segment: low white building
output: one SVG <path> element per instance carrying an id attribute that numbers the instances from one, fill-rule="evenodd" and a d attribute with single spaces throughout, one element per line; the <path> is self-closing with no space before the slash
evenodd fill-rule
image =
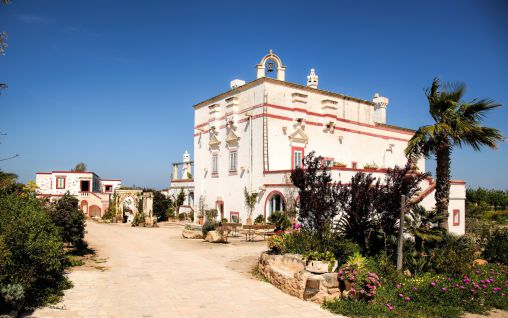
<path id="1" fill-rule="evenodd" d="M 38 187 L 37 192 L 38 197 L 45 197 L 51 200 L 57 199 L 68 192 L 79 200 L 79 206 L 86 215 L 91 216 L 97 216 L 102 217 L 109 205 L 110 198 L 114 191 L 121 186 L 121 180 L 115 179 L 101 179 L 98 175 L 93 172 L 59 171 L 53 171 L 51 172 L 40 172 L 36 173 L 36 183 Z"/>
<path id="2" fill-rule="evenodd" d="M 208 209 L 217 208 L 221 216 L 231 220 L 239 218 L 243 223 L 260 215 L 266 218 L 275 210 L 284 210 L 287 200 L 297 200 L 297 194 L 289 179 L 290 170 L 301 165 L 301 159 L 312 150 L 324 158 L 330 166 L 333 179 L 347 183 L 356 172 L 365 171 L 383 179 L 387 168 L 397 165 L 404 166 L 407 161 L 403 151 L 415 130 L 389 125 L 385 122 L 388 99 L 375 93 L 371 101 L 318 89 L 318 77 L 312 68 L 306 86 L 285 81 L 285 67 L 279 57 L 271 51 L 257 66 L 257 78 L 249 83 L 239 80 L 232 81 L 230 90 L 195 105 L 194 164 L 195 210 L 199 201 Z M 450 217 L 448 221 L 450 231 L 461 234 L 465 232 L 465 181 L 452 181 L 450 196 Z M 421 183 L 422 191 L 417 199 L 428 209 L 434 208 L 434 180 L 430 179 Z M 244 190 L 259 193 L 253 213 L 249 216 L 244 197 Z M 420 160 L 417 164 L 420 171 L 425 171 L 425 160 Z M 276 79 L 267 77 L 269 71 L 276 72 Z"/>

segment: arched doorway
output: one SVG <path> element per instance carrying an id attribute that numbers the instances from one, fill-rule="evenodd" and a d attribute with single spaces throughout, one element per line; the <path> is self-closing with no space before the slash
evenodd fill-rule
<path id="1" fill-rule="evenodd" d="M 82 200 L 80 204 L 80 207 L 82 211 L 85 215 L 88 215 L 88 202 L 86 200 Z"/>
<path id="2" fill-rule="evenodd" d="M 265 211 L 264 209 L 265 214 L 264 215 L 265 221 L 273 212 L 278 211 L 285 211 L 286 209 L 286 204 L 284 196 L 280 191 L 275 190 L 270 193 L 269 193 L 265 202 Z"/>
<path id="3" fill-rule="evenodd" d="M 133 218 L 134 218 L 135 204 L 136 201 L 130 196 L 126 196 L 128 197 L 125 197 L 122 203 L 123 211 L 123 222 L 132 222 Z"/>
<path id="4" fill-rule="evenodd" d="M 100 207 L 96 205 L 91 205 L 89 209 L 89 216 L 92 217 L 101 217 L 101 209 Z"/>

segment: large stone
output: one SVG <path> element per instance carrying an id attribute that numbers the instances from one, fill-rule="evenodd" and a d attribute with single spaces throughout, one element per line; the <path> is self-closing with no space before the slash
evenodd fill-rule
<path id="1" fill-rule="evenodd" d="M 338 274 L 336 273 L 326 273 L 320 276 L 324 277 L 323 278 L 323 286 L 329 289 L 332 288 L 339 288 Z"/>
<path id="2" fill-rule="evenodd" d="M 340 298 L 341 293 L 338 287 L 338 279 L 336 273 L 315 274 L 305 270 L 305 263 L 300 255 L 291 254 L 279 255 L 272 255 L 265 252 L 260 255 L 258 266 L 259 272 L 269 281 L 275 286 L 284 292 L 302 299 L 309 300 L 316 303 L 322 304 L 325 299 L 330 300 L 334 298 Z"/>
<path id="3" fill-rule="evenodd" d="M 202 231 L 193 230 L 185 229 L 182 232 L 182 234 L 183 238 L 192 239 L 201 239 L 203 238 Z"/>
<path id="4" fill-rule="evenodd" d="M 219 232 L 215 231 L 209 231 L 206 236 L 205 240 L 212 243 L 221 243 L 225 242 L 224 238 L 223 237 Z"/>
<path id="5" fill-rule="evenodd" d="M 320 274 L 327 273 L 331 271 L 337 267 L 337 262 L 335 261 L 330 270 L 329 262 L 325 262 L 321 261 L 312 260 L 307 263 L 305 269 L 308 271 L 312 273 Z"/>

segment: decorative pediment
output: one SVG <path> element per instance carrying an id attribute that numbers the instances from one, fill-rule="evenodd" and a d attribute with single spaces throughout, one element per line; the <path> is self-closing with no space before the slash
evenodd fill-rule
<path id="1" fill-rule="evenodd" d="M 211 133 L 210 136 L 209 145 L 211 148 L 215 148 L 219 146 L 220 144 L 220 142 L 214 133 Z"/>
<path id="2" fill-rule="evenodd" d="M 226 137 L 226 142 L 228 145 L 231 144 L 237 143 L 239 141 L 240 137 L 239 137 L 235 134 L 233 129 L 229 129 L 229 130 Z"/>
<path id="3" fill-rule="evenodd" d="M 295 132 L 290 135 L 289 136 L 289 140 L 290 138 L 291 142 L 295 142 L 307 144 L 308 140 L 308 136 L 305 133 L 301 128 L 298 128 Z"/>

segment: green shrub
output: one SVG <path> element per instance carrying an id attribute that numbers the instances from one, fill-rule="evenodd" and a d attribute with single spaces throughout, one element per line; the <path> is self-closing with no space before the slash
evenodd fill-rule
<path id="1" fill-rule="evenodd" d="M 23 305 L 30 307 L 41 305 L 51 300 L 56 296 L 61 295 L 64 288 L 69 287 L 64 275 L 65 253 L 60 231 L 50 219 L 43 205 L 37 200 L 28 196 L 7 195 L 0 197 L 0 259 L 0 285 L 3 297 L 0 297 L 0 309 L 9 310 L 19 305 L 21 295 L 23 295 Z"/>
<path id="2" fill-rule="evenodd" d="M 291 225 L 290 221 L 285 212 L 278 211 L 274 211 L 268 218 L 268 223 L 275 225 L 275 230 L 281 230 L 283 231 L 291 227 Z"/>
<path id="3" fill-rule="evenodd" d="M 444 236 L 442 241 L 438 243 L 434 248 L 429 251 L 429 259 L 430 271 L 440 274 L 466 274 L 470 272 L 475 257 L 476 249 L 474 242 L 469 236 L 456 236 L 452 234 L 449 234 Z"/>
<path id="4" fill-rule="evenodd" d="M 185 220 L 186 219 L 186 215 L 185 213 L 181 213 L 178 215 L 178 219 L 181 221 Z"/>
<path id="5" fill-rule="evenodd" d="M 78 206 L 78 199 L 67 193 L 57 201 L 53 203 L 51 207 L 48 211 L 51 220 L 59 229 L 63 242 L 71 244 L 73 247 L 77 247 L 81 245 L 85 234 L 85 216 Z"/>
<path id="6" fill-rule="evenodd" d="M 209 231 L 214 231 L 218 227 L 218 223 L 212 219 L 208 219 L 204 224 L 202 227 L 202 228 L 203 237 L 207 237 L 206 236 Z"/>
<path id="7" fill-rule="evenodd" d="M 505 229 L 497 229 L 488 237 L 488 241 L 482 255 L 487 261 L 491 262 L 495 262 L 502 263 L 508 266 L 508 229 L 504 228 Z"/>
<path id="8" fill-rule="evenodd" d="M 131 226 L 137 226 L 144 225 L 146 216 L 144 212 L 138 212 L 134 217 L 132 221 Z"/>
<path id="9" fill-rule="evenodd" d="M 260 225 L 265 223 L 265 221 L 264 216 L 260 214 L 261 215 L 259 215 L 255 218 L 254 223 L 256 225 Z"/>

